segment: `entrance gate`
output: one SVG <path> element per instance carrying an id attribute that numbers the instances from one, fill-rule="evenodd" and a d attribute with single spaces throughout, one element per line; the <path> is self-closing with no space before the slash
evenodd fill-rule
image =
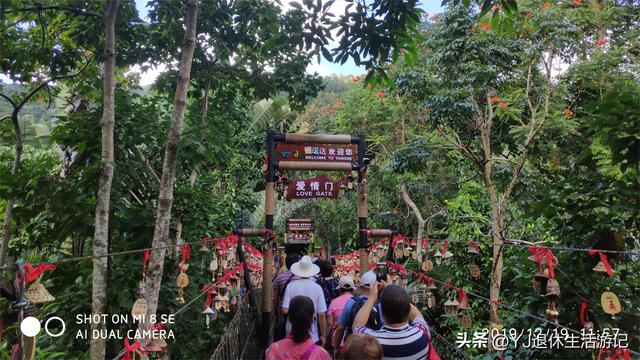
<path id="1" fill-rule="evenodd" d="M 357 176 L 357 211 L 359 235 L 358 240 L 360 270 L 363 274 L 368 269 L 367 234 L 367 219 L 368 213 L 366 191 L 366 167 L 369 160 L 365 157 L 366 147 L 364 137 L 344 135 L 308 134 L 296 134 L 290 133 L 284 134 L 268 133 L 267 138 L 267 150 L 265 196 L 265 229 L 273 230 L 274 217 L 276 204 L 276 170 L 308 170 L 356 172 Z M 273 244 L 275 237 L 268 238 L 265 246 L 263 267 L 262 334 L 268 334 L 272 310 L 271 292 L 272 286 Z"/>

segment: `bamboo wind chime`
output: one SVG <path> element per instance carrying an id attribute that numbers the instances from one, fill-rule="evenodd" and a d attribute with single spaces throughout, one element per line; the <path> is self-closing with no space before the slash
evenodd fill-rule
<path id="1" fill-rule="evenodd" d="M 176 284 L 178 289 L 178 293 L 176 299 L 176 303 L 181 305 L 185 303 L 184 294 L 184 289 L 189 285 L 189 279 L 186 273 L 190 265 L 185 262 L 189 260 L 190 256 L 191 249 L 189 244 L 183 244 L 180 251 L 182 255 L 181 262 L 179 266 L 180 272 L 176 280 Z"/>
<path id="2" fill-rule="evenodd" d="M 56 269 L 56 265 L 50 264 L 42 263 L 34 267 L 28 263 L 24 263 L 25 271 L 25 285 L 31 282 L 35 282 L 26 290 L 24 297 L 34 305 L 38 305 L 54 301 L 55 299 L 44 286 L 41 282 L 41 278 L 45 271 L 52 271 Z"/>
<path id="3" fill-rule="evenodd" d="M 604 291 L 601 296 L 601 305 L 605 313 L 611 315 L 612 319 L 615 319 L 615 315 L 621 312 L 622 310 L 621 304 L 619 299 L 615 293 L 611 292 L 609 287 L 606 287 Z M 602 273 L 606 273 L 608 277 L 612 276 L 614 272 L 609 263 L 608 259 L 606 255 L 603 251 L 599 250 L 589 250 L 587 254 L 592 255 L 598 254 L 600 259 L 597 264 L 593 269 L 594 271 Z"/>
<path id="4" fill-rule="evenodd" d="M 138 288 L 138 298 L 134 303 L 132 307 L 131 313 L 134 319 L 142 319 L 143 316 L 146 316 L 147 311 L 147 307 L 146 292 L 145 283 L 146 271 L 150 255 L 150 250 L 146 249 L 143 254 L 143 265 L 141 279 Z"/>
<path id="5" fill-rule="evenodd" d="M 534 247 L 532 246 L 527 249 L 532 255 L 528 258 L 538 264 L 538 270 L 534 276 L 534 291 L 540 293 L 546 282 L 546 292 L 543 296 L 547 299 L 547 308 L 545 313 L 550 321 L 557 322 L 558 314 L 557 306 L 561 292 L 559 283 L 555 278 L 554 266 L 558 266 L 558 260 L 548 248 L 542 247 Z M 547 267 L 543 269 L 544 265 Z"/>

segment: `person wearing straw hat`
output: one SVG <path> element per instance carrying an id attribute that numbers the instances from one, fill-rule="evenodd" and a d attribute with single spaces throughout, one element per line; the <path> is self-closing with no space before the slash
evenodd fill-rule
<path id="1" fill-rule="evenodd" d="M 314 312 L 313 321 L 310 332 L 312 340 L 320 345 L 325 346 L 327 332 L 326 315 L 327 308 L 323 290 L 311 277 L 319 273 L 320 270 L 318 266 L 314 264 L 309 256 L 304 256 L 301 260 L 291 266 L 291 272 L 295 275 L 299 277 L 299 279 L 291 282 L 285 291 L 282 306 L 282 313 L 286 315 L 288 312 L 291 299 L 299 295 L 305 296 L 310 298 L 314 305 Z M 287 319 L 286 330 L 288 334 L 291 330 L 291 323 Z"/>

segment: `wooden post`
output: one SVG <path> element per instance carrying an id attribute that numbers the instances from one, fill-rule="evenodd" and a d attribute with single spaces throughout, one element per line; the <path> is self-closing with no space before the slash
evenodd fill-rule
<path id="1" fill-rule="evenodd" d="M 273 258 L 272 243 L 273 239 L 269 239 L 263 251 L 263 276 L 262 293 L 263 297 L 262 302 L 262 344 L 265 350 L 271 342 L 270 331 L 271 327 L 272 297 Z M 265 188 L 265 229 L 269 230 L 273 229 L 276 200 L 274 158 L 275 158 L 275 133 L 268 133 L 267 138 L 267 176 Z"/>
<path id="2" fill-rule="evenodd" d="M 361 275 L 368 270 L 369 266 L 368 261 L 367 243 L 368 244 L 367 226 L 368 209 L 367 205 L 366 186 L 365 152 L 365 142 L 363 137 L 357 138 L 358 150 L 358 192 L 357 211 L 359 230 L 359 240 L 358 247 L 360 250 L 360 273 Z"/>
<path id="3" fill-rule="evenodd" d="M 238 236 L 237 248 L 237 252 L 239 261 L 243 266 L 243 275 L 244 281 L 252 311 L 257 311 L 256 306 L 256 302 L 255 295 L 252 283 L 251 284 L 250 272 L 246 261 L 246 257 L 243 250 L 243 236 Z"/>

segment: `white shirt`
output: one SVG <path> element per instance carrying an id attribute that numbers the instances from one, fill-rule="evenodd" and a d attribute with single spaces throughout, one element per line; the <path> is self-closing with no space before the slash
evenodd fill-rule
<path id="1" fill-rule="evenodd" d="M 282 307 L 289 309 L 291 299 L 299 295 L 309 297 L 312 301 L 315 309 L 310 331 L 311 337 L 314 342 L 319 341 L 317 314 L 322 313 L 327 311 L 324 295 L 322 288 L 316 283 L 314 281 L 307 278 L 304 278 L 290 282 L 286 289 L 283 300 Z M 286 327 L 286 331 L 288 334 L 291 330 L 291 323 L 287 319 Z"/>

